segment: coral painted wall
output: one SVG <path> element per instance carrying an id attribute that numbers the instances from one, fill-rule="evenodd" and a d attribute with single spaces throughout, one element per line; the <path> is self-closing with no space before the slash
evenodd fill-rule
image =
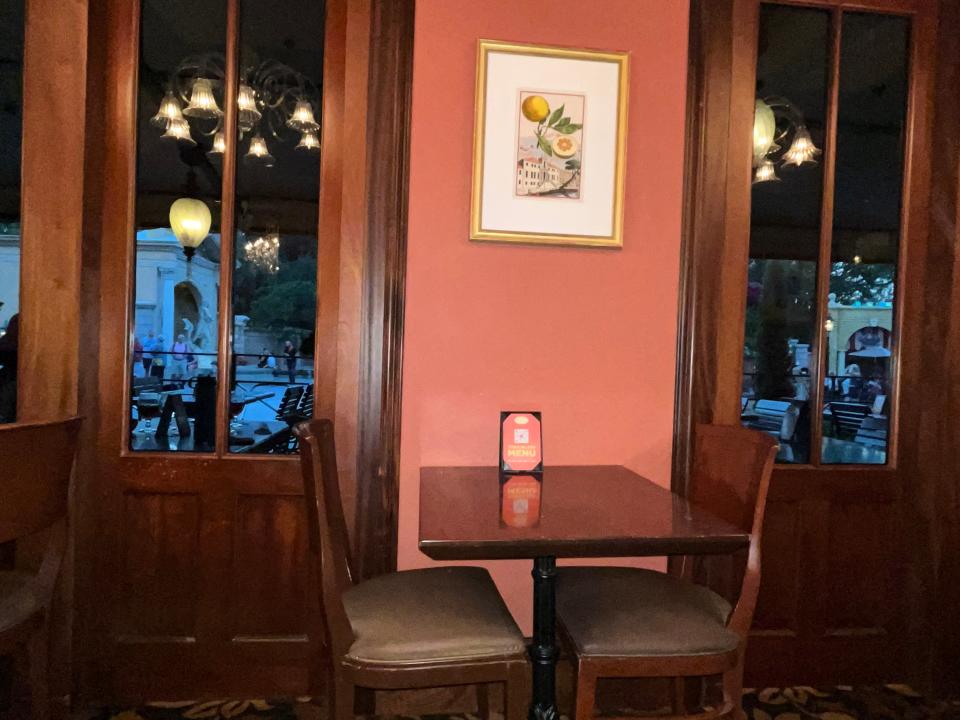
<path id="1" fill-rule="evenodd" d="M 665 486 L 670 482 L 681 212 L 688 3 L 684 0 L 593 0 L 589 3 L 560 5 L 511 0 L 418 0 L 416 11 L 399 523 L 399 565 L 401 569 L 432 564 L 417 548 L 420 466 L 496 464 L 500 409 L 538 409 L 542 411 L 546 464 L 621 463 Z M 518 246 L 472 242 L 468 239 L 476 50 L 479 38 L 631 52 L 624 246 L 622 250 Z M 503 561 L 487 564 L 520 624 L 530 632 L 530 566 L 527 562 Z M 503 318 L 512 318 L 509 343 L 505 338 Z"/>

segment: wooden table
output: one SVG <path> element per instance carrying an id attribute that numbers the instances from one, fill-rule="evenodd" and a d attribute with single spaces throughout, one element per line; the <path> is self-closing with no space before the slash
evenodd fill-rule
<path id="1" fill-rule="evenodd" d="M 534 629 L 530 655 L 533 666 L 533 695 L 530 713 L 531 720 L 555 720 L 559 717 L 555 704 L 555 671 L 557 652 L 555 633 L 555 578 L 557 557 L 601 557 L 685 555 L 729 553 L 748 546 L 749 535 L 622 466 L 558 466 L 545 469 L 540 494 L 539 522 L 524 528 L 506 526 L 500 518 L 501 492 L 498 471 L 495 467 L 421 467 L 419 549 L 436 560 L 533 559 Z"/>

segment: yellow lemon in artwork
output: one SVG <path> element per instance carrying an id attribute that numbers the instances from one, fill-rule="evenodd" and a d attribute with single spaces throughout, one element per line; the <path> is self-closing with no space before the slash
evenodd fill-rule
<path id="1" fill-rule="evenodd" d="M 578 146 L 575 139 L 567 135 L 559 135 L 552 141 L 551 146 L 554 155 L 561 158 L 568 158 L 573 156 L 578 150 Z"/>
<path id="2" fill-rule="evenodd" d="M 550 111 L 548 103 L 542 96 L 537 95 L 533 95 L 528 97 L 523 101 L 521 109 L 524 116 L 528 121 L 539 123 L 547 117 Z"/>

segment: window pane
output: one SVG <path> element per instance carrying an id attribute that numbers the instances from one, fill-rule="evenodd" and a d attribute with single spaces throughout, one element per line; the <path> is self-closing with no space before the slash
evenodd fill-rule
<path id="1" fill-rule="evenodd" d="M 828 375 L 825 381 L 825 396 L 822 459 L 824 463 L 886 463 L 887 457 L 889 404 L 892 396 L 892 369 L 894 300 L 901 213 L 909 35 L 909 22 L 904 18 L 878 14 L 844 13 L 842 27 L 834 210 L 827 344 Z"/>
<path id="2" fill-rule="evenodd" d="M 320 152 L 319 143 L 324 25 L 324 6 L 314 0 L 287 0 L 267 6 L 253 0 L 240 1 L 240 131 L 236 185 L 236 260 L 233 285 L 234 365 L 231 405 L 230 451 L 237 452 L 283 452 L 291 449 L 289 419 L 313 415 L 313 356 L 316 303 Z M 244 105 L 249 96 L 255 104 Z"/>
<path id="3" fill-rule="evenodd" d="M 137 124 L 136 268 L 132 365 L 131 449 L 149 451 L 213 451 L 215 433 L 221 178 L 220 164 L 211 153 L 223 106 L 223 84 L 226 13 L 225 0 L 195 3 L 143 0 Z"/>
<path id="4" fill-rule="evenodd" d="M 0 0 L 0 423 L 13 422 L 16 418 L 16 391 L 19 312 L 21 138 L 22 130 L 22 87 L 24 28 L 24 0 Z"/>
<path id="5" fill-rule="evenodd" d="M 754 140 L 754 169 L 742 397 L 744 425 L 766 431 L 780 439 L 780 462 L 809 463 L 811 428 L 810 402 L 813 365 L 810 361 L 810 349 L 815 339 L 816 287 L 822 196 L 822 166 L 816 161 L 823 146 L 827 87 L 829 16 L 827 11 L 765 4 L 761 6 Z"/>

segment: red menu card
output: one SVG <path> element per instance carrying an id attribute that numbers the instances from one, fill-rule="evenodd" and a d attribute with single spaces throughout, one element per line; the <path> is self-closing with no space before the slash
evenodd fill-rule
<path id="1" fill-rule="evenodd" d="M 542 470 L 542 437 L 540 412 L 501 412 L 501 471 L 506 472 L 536 472 Z"/>

